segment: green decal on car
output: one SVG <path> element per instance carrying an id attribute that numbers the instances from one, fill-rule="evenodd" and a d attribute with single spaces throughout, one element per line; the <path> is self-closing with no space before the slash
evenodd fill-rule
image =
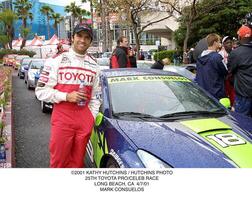
<path id="1" fill-rule="evenodd" d="M 226 124 L 215 118 L 209 119 L 199 119 L 180 122 L 185 126 L 189 128 L 195 132 L 200 135 L 221 151 L 240 167 L 247 168 L 252 168 L 252 144 L 244 138 L 232 131 L 232 128 Z"/>
<path id="2" fill-rule="evenodd" d="M 161 76 L 153 75 L 151 76 L 132 76 L 114 77 L 109 77 L 108 79 L 108 83 L 110 84 L 126 82 L 135 82 L 142 81 L 140 82 L 147 81 L 171 81 L 186 82 L 190 82 L 192 81 L 184 77 L 180 76 Z"/>
<path id="3" fill-rule="evenodd" d="M 94 161 L 97 167 L 101 166 L 100 165 L 101 158 L 102 158 L 104 154 L 108 154 L 108 147 L 104 132 L 100 132 L 95 128 L 94 127 L 92 134 L 90 138 L 92 144 L 93 150 Z"/>

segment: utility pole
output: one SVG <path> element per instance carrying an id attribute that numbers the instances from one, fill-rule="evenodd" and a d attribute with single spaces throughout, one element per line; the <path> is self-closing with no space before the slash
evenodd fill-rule
<path id="1" fill-rule="evenodd" d="M 102 52 L 105 52 L 107 48 L 107 39 L 106 34 L 107 33 L 106 29 L 107 31 L 106 26 L 106 14 L 105 10 L 106 12 L 105 8 L 107 7 L 106 2 L 107 4 L 106 0 L 100 0 L 101 10 L 101 26 L 102 32 L 101 30 L 102 35 L 101 33 L 102 45 Z"/>

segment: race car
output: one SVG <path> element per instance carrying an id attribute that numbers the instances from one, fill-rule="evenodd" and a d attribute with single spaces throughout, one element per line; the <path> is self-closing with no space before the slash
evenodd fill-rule
<path id="1" fill-rule="evenodd" d="M 95 126 L 88 144 L 85 160 L 86 167 L 127 168 L 252 168 L 252 119 L 229 110 L 189 79 L 173 72 L 159 70 L 143 69 L 117 69 L 115 70 L 103 70 L 101 77 L 102 99 L 103 99 L 100 111 L 95 121 Z"/>

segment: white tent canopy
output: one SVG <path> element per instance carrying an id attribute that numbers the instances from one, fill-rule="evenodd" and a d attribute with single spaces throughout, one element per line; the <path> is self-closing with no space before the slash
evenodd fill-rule
<path id="1" fill-rule="evenodd" d="M 43 41 L 35 37 L 34 38 L 33 40 L 27 40 L 26 45 L 27 46 L 42 46 L 43 45 Z"/>
<path id="2" fill-rule="evenodd" d="M 56 45 L 60 42 L 56 34 L 54 34 L 51 38 L 51 39 L 45 42 L 46 45 Z"/>
<path id="3" fill-rule="evenodd" d="M 23 39 L 22 38 L 18 38 L 20 39 L 14 40 L 12 42 L 12 47 L 20 47 L 22 43 Z"/>

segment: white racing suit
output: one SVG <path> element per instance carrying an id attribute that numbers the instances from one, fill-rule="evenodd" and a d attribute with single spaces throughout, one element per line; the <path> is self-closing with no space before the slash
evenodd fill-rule
<path id="1" fill-rule="evenodd" d="M 95 116 L 97 115 L 101 102 L 100 96 L 101 90 L 99 79 L 100 71 L 95 61 L 88 54 L 82 55 L 77 54 L 71 48 L 69 52 L 65 52 L 61 54 L 48 59 L 45 63 L 44 68 L 41 74 L 35 91 L 36 95 L 39 100 L 54 103 L 54 105 L 51 120 L 51 133 L 49 149 L 50 149 L 50 167 L 71 168 L 79 168 L 84 166 L 83 160 L 87 143 L 89 139 L 94 122 Z M 86 102 L 85 106 L 78 106 L 77 103 L 71 103 L 66 101 L 66 94 L 74 91 L 78 91 L 81 80 L 83 80 L 90 94 L 90 100 Z"/>

